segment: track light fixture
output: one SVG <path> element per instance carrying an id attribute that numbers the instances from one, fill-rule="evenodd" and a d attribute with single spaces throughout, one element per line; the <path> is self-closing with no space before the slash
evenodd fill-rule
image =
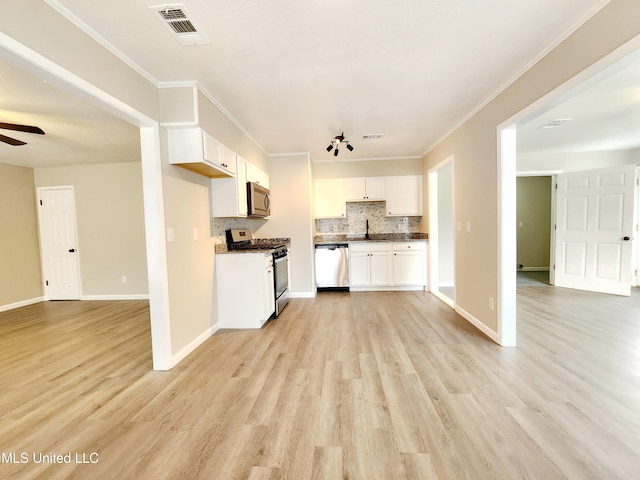
<path id="1" fill-rule="evenodd" d="M 350 144 L 348 140 L 345 140 L 344 132 L 340 133 L 342 134 L 336 136 L 326 148 L 327 152 L 330 152 L 335 148 L 333 155 L 337 157 L 339 153 L 339 148 L 338 148 L 340 144 L 346 144 L 346 148 L 350 151 L 354 151 L 354 147 Z"/>

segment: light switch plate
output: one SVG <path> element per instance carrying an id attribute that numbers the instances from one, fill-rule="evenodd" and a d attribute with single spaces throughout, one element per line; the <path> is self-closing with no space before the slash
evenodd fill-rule
<path id="1" fill-rule="evenodd" d="M 168 227 L 166 231 L 167 242 L 170 243 L 174 242 L 174 232 L 173 228 Z"/>

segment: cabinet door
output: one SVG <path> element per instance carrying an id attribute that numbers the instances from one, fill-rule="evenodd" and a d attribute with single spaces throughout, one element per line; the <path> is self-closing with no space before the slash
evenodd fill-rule
<path id="1" fill-rule="evenodd" d="M 314 181 L 315 199 L 315 218 L 342 218 L 346 217 L 346 203 L 344 193 L 344 188 L 343 179 L 320 179 Z"/>
<path id="2" fill-rule="evenodd" d="M 386 194 L 387 216 L 418 216 L 422 215 L 422 175 L 415 176 L 400 176 L 386 177 Z"/>
<path id="3" fill-rule="evenodd" d="M 236 153 L 227 147 L 222 145 L 221 149 L 220 162 L 220 166 L 233 173 L 236 173 Z"/>
<path id="4" fill-rule="evenodd" d="M 366 177 L 365 182 L 366 196 L 368 200 L 385 200 L 386 196 L 386 185 L 385 177 Z"/>
<path id="5" fill-rule="evenodd" d="M 247 183 L 246 174 L 246 160 L 239 156 L 237 156 L 236 173 L 236 196 L 238 217 L 246 217 L 248 213 L 247 192 L 246 181 Z"/>
<path id="6" fill-rule="evenodd" d="M 275 296 L 274 273 L 274 267 L 271 260 L 271 264 L 267 264 L 265 275 L 265 305 L 264 320 L 268 319 L 275 311 Z"/>
<path id="7" fill-rule="evenodd" d="M 235 160 L 237 173 L 236 177 L 224 178 L 213 178 L 211 181 L 211 217 L 247 217 L 247 197 L 246 180 L 244 164 L 245 160 L 239 157 Z"/>
<path id="8" fill-rule="evenodd" d="M 202 132 L 203 152 L 204 160 L 205 160 L 216 165 L 221 165 L 222 163 L 221 159 L 222 151 L 222 144 L 213 137 L 206 132 Z"/>
<path id="9" fill-rule="evenodd" d="M 370 263 L 369 259 L 370 254 L 362 252 L 354 252 L 350 251 L 350 269 L 349 273 L 351 286 L 367 286 L 370 284 L 369 273 L 369 267 Z"/>
<path id="10" fill-rule="evenodd" d="M 393 261 L 393 279 L 394 285 L 405 286 L 414 285 L 412 286 L 426 285 L 425 278 L 425 256 L 424 252 L 418 252 L 402 251 L 400 252 L 394 252 Z"/>
<path id="11" fill-rule="evenodd" d="M 391 285 L 391 254 L 387 252 L 373 252 L 369 254 L 370 264 L 370 285 L 375 286 L 386 286 Z"/>
<path id="12" fill-rule="evenodd" d="M 247 161 L 246 166 L 246 181 L 255 183 L 269 189 L 269 178 L 267 174 L 259 168 Z"/>
<path id="13" fill-rule="evenodd" d="M 345 201 L 360 201 L 366 199 L 365 178 L 345 178 L 344 180 Z"/>

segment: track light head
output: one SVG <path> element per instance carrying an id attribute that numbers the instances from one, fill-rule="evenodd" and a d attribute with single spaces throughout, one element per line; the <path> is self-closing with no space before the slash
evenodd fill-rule
<path id="1" fill-rule="evenodd" d="M 338 148 L 336 148 L 334 152 L 334 156 L 337 157 L 339 152 Z"/>
<path id="2" fill-rule="evenodd" d="M 349 151 L 353 151 L 354 149 L 352 145 L 348 143 L 347 143 L 346 147 Z"/>
<path id="3" fill-rule="evenodd" d="M 333 143 L 332 143 L 330 144 L 329 145 L 326 149 L 328 153 L 329 152 L 333 149 Z"/>

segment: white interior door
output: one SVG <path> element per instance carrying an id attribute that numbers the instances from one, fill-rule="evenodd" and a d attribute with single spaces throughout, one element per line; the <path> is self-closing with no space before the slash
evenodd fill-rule
<path id="1" fill-rule="evenodd" d="M 629 296 L 632 278 L 632 247 L 634 204 L 635 164 L 617 167 L 557 175 L 557 199 L 555 265 L 555 282 L 556 286 Z"/>
<path id="2" fill-rule="evenodd" d="M 39 204 L 39 218 L 41 251 L 46 297 L 50 300 L 76 300 L 80 298 L 79 277 L 74 193 L 72 187 L 59 187 L 55 188 L 38 188 Z"/>

